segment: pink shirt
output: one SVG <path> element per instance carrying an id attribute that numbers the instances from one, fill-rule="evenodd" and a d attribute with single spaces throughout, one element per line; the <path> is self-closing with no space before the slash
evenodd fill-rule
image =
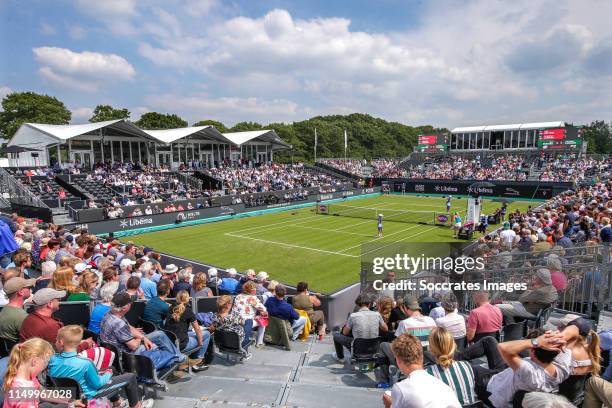
<path id="1" fill-rule="evenodd" d="M 475 329 L 475 334 L 484 333 L 488 333 L 495 332 L 501 329 L 503 321 L 503 317 L 499 308 L 490 304 L 483 304 L 483 305 L 472 310 L 469 315 L 467 322 L 467 329 Z"/>
<path id="2" fill-rule="evenodd" d="M 565 290 L 567 287 L 567 278 L 565 274 L 563 272 L 559 271 L 550 271 L 551 278 L 552 284 L 557 290 Z"/>
<path id="3" fill-rule="evenodd" d="M 31 390 L 40 388 L 40 382 L 34 377 L 31 381 L 15 378 L 13 380 L 9 390 L 5 391 L 4 397 L 3 408 L 38 408 L 39 404 L 39 399 L 24 399 L 23 395 L 15 394 L 15 399 L 9 399 L 10 391 L 11 390 L 24 393 L 29 389 Z"/>

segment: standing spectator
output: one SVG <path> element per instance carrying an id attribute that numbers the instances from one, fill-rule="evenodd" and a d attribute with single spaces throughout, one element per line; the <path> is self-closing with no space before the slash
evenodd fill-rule
<path id="1" fill-rule="evenodd" d="M 211 336 L 209 331 L 200 327 L 194 313 L 189 308 L 189 293 L 183 290 L 176 295 L 176 304 L 170 308 L 170 313 L 163 328 L 175 334 L 179 342 L 179 346 L 181 351 L 193 349 L 198 346 L 201 347 L 196 356 L 198 360 L 193 368 L 196 372 L 204 370 L 209 367 L 204 364 L 204 359 L 210 340 Z M 193 330 L 189 330 L 190 326 Z"/>
<path id="2" fill-rule="evenodd" d="M 398 408 L 409 407 L 420 408 L 431 407 L 460 408 L 461 406 L 454 391 L 446 384 L 439 379 L 428 374 L 423 368 L 423 351 L 420 340 L 411 334 L 405 333 L 393 341 L 392 346 L 393 353 L 396 357 L 398 368 L 408 378 L 394 385 L 390 396 L 383 393 L 383 401 L 385 408 Z"/>
<path id="3" fill-rule="evenodd" d="M 314 307 L 321 307 L 321 302 L 316 295 L 310 295 L 308 288 L 308 284 L 305 282 L 298 282 L 297 289 L 298 294 L 294 296 L 293 303 L 294 308 L 306 311 L 310 320 L 312 326 L 316 328 L 320 341 L 322 340 L 326 330 L 325 317 L 323 311 L 319 310 L 314 311 Z"/>
<path id="4" fill-rule="evenodd" d="M 35 285 L 36 279 L 24 279 L 20 277 L 13 277 L 7 281 L 4 287 L 4 291 L 8 297 L 9 301 L 7 305 L 4 306 L 0 312 L 0 338 L 7 339 L 16 342 L 19 340 L 19 332 L 25 319 L 28 316 L 23 307 L 24 301 L 31 296 L 31 288 Z"/>
<path id="5" fill-rule="evenodd" d="M 282 320 L 287 320 L 291 324 L 293 333 L 291 338 L 295 341 L 302 332 L 306 321 L 306 317 L 299 316 L 299 315 L 291 305 L 285 300 L 286 290 L 283 285 L 277 285 L 275 289 L 275 296 L 270 298 L 266 301 L 265 306 L 270 316 L 278 318 Z"/>
<path id="6" fill-rule="evenodd" d="M 381 315 L 377 312 L 370 310 L 372 303 L 372 296 L 366 293 L 362 293 L 356 298 L 355 303 L 359 310 L 351 314 L 343 327 L 339 333 L 334 333 L 333 337 L 335 352 L 332 357 L 339 362 L 344 362 L 344 347 L 350 350 L 354 339 L 370 339 L 377 338 L 379 334 L 379 330 L 383 331 L 387 331 L 387 326 L 384 322 Z"/>
<path id="7" fill-rule="evenodd" d="M 475 342 L 486 336 L 490 336 L 495 337 L 496 333 L 501 329 L 503 322 L 503 316 L 500 310 L 496 307 L 490 304 L 488 294 L 486 291 L 478 291 L 473 293 L 473 300 L 477 307 L 470 311 L 467 321 L 467 331 L 466 329 L 468 343 Z"/>

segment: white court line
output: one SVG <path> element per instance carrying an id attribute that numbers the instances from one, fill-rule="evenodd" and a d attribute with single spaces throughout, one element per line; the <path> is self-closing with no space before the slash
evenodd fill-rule
<path id="1" fill-rule="evenodd" d="M 371 238 L 372 236 L 371 234 L 369 235 L 344 231 L 340 231 L 335 229 L 329 230 L 331 229 L 322 228 L 312 227 L 301 225 L 292 224 L 288 226 L 290 227 L 294 227 L 308 229 L 323 231 L 328 232 L 345 234 L 361 236 Z"/>
<path id="2" fill-rule="evenodd" d="M 303 246 L 268 240 L 256 238 L 230 233 L 225 233 L 224 235 L 245 239 L 257 241 L 266 243 L 275 244 L 288 247 L 303 249 L 330 254 L 343 256 L 348 257 L 357 258 L 360 256 L 354 255 L 349 255 L 334 251 L 331 251 Z"/>
<path id="3" fill-rule="evenodd" d="M 384 237 L 388 237 L 396 235 L 400 233 L 408 231 L 412 229 L 417 228 L 421 225 L 419 224 L 412 226 L 408 228 L 403 229 L 387 235 Z M 363 242 L 357 245 L 352 246 L 341 251 L 344 252 L 359 247 L 363 244 L 373 242 L 379 239 L 378 237 L 375 238 L 369 241 Z"/>

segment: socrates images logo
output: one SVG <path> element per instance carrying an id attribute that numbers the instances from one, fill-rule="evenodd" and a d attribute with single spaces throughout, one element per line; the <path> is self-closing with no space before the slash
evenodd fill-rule
<path id="1" fill-rule="evenodd" d="M 442 223 L 446 223 L 447 222 L 449 218 L 448 215 L 444 214 L 438 214 L 437 217 L 438 222 Z"/>

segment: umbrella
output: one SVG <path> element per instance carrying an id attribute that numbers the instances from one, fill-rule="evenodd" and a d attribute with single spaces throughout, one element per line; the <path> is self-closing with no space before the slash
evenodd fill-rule
<path id="1" fill-rule="evenodd" d="M 37 151 L 37 149 L 28 148 L 20 146 L 15 145 L 11 145 L 11 146 L 6 147 L 1 150 L 4 153 L 20 153 L 33 151 Z"/>

